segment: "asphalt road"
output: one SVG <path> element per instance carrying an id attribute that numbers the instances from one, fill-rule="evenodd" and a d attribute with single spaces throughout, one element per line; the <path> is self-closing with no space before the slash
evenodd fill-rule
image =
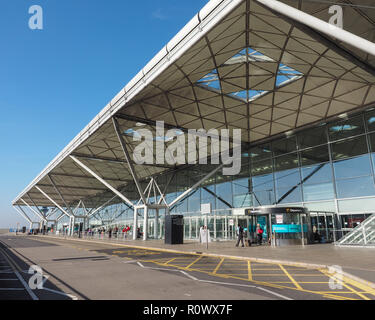
<path id="1" fill-rule="evenodd" d="M 196 299 L 229 300 L 237 299 L 246 300 L 333 300 L 375 300 L 375 290 L 349 279 L 338 278 L 325 270 L 304 268 L 290 265 L 256 263 L 249 260 L 244 260 L 207 256 L 200 254 L 181 253 L 96 242 L 27 236 L 2 236 L 0 238 L 0 277 L 5 279 L 0 280 L 0 299 L 32 299 L 32 293 L 39 299 L 131 299 L 184 300 Z M 27 284 L 33 275 L 28 273 L 31 265 L 42 267 L 43 275 L 48 276 L 43 289 L 27 290 Z M 24 280 L 20 281 L 15 271 L 18 270 Z"/>

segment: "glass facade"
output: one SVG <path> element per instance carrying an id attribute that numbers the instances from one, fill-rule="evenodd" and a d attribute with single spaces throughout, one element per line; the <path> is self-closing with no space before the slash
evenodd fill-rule
<path id="1" fill-rule="evenodd" d="M 240 174 L 233 176 L 223 176 L 220 170 L 171 209 L 171 214 L 183 214 L 189 222 L 185 228 L 185 235 L 195 238 L 203 221 L 200 212 L 200 206 L 204 203 L 211 203 L 212 215 L 208 222 L 215 232 L 216 237 L 230 238 L 234 228 L 230 223 L 233 208 L 240 208 L 273 205 L 290 205 L 306 207 L 312 211 L 336 212 L 340 214 L 342 227 L 351 226 L 355 216 L 362 220 L 375 211 L 375 188 L 374 177 L 375 155 L 375 110 L 369 110 L 336 121 L 300 131 L 296 134 L 259 145 L 242 148 L 242 168 Z M 169 203 L 216 167 L 211 165 L 198 165 L 156 177 L 161 190 L 166 190 L 166 201 Z M 120 204 L 106 208 L 113 221 L 131 221 L 134 211 Z"/>
<path id="2" fill-rule="evenodd" d="M 374 170 L 375 146 L 375 111 L 368 111 L 344 119 L 299 132 L 287 138 L 276 140 L 271 143 L 251 147 L 247 150 L 242 149 L 242 170 L 239 176 L 229 177 L 223 177 L 219 171 L 210 181 L 210 185 L 198 189 L 188 198 L 173 209 L 173 213 L 199 213 L 201 203 L 211 202 L 214 212 L 226 211 L 232 207 L 236 208 L 254 206 L 294 204 L 307 206 L 311 203 L 331 200 L 340 204 L 345 199 L 345 205 L 337 206 L 338 212 L 345 213 L 360 212 L 364 209 L 356 205 L 352 209 L 348 204 L 354 198 L 375 198 Z M 185 170 L 185 185 L 190 185 L 204 175 L 204 172 L 199 172 L 200 166 L 194 171 Z M 366 211 L 375 211 L 375 207 L 366 209 Z"/>

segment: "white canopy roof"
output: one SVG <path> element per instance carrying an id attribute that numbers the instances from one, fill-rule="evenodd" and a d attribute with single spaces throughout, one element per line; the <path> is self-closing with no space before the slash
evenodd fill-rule
<path id="1" fill-rule="evenodd" d="M 99 205 L 113 196 L 106 187 L 76 164 L 69 156 L 73 154 L 115 188 L 134 186 L 132 178 L 111 120 L 111 116 L 117 115 L 123 137 L 131 151 L 135 146 L 130 133 L 139 121 L 154 131 L 155 121 L 163 120 L 168 127 L 187 129 L 242 128 L 242 141 L 253 144 L 330 118 L 375 104 L 375 56 L 368 53 L 331 37 L 273 11 L 254 0 L 211 0 L 116 96 L 81 132 L 25 189 L 13 202 L 14 205 L 25 205 L 21 198 L 30 205 L 51 206 L 51 202 L 37 189 L 36 185 L 49 195 L 59 205 L 64 206 L 63 197 L 68 204 L 76 203 L 81 199 L 91 199 L 91 206 Z M 367 10 L 365 5 L 373 5 L 371 0 L 337 1 L 344 5 L 344 29 L 367 40 L 375 41 L 375 10 Z M 306 1 L 281 1 L 326 22 L 329 18 L 328 8 L 331 4 Z M 168 165 L 135 165 L 135 169 L 140 180 L 176 168 Z M 365 7 L 351 6 L 359 3 Z M 133 198 L 128 188 L 128 197 Z M 52 180 L 59 191 L 54 188 Z"/>

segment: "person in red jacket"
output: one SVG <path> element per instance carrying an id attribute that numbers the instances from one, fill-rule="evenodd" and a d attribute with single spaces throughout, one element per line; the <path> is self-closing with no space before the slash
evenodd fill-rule
<path id="1" fill-rule="evenodd" d="M 130 228 L 127 224 L 123 229 L 122 231 L 124 234 L 124 235 L 125 240 L 127 238 L 127 234 L 130 230 Z"/>
<path id="2" fill-rule="evenodd" d="M 258 245 L 261 245 L 262 243 L 263 234 L 263 230 L 258 222 L 256 229 L 256 233 L 258 242 Z"/>

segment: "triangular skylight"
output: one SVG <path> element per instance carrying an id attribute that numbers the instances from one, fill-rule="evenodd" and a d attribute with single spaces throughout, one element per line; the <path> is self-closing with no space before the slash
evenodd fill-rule
<path id="1" fill-rule="evenodd" d="M 236 82 L 241 83 L 241 79 L 246 78 L 246 74 L 242 74 L 238 75 L 238 71 L 233 77 L 234 72 L 229 72 L 229 74 L 223 76 L 220 72 L 221 69 L 233 68 L 235 71 L 237 64 L 239 70 L 241 64 L 249 63 L 251 68 L 258 65 L 261 70 L 262 63 L 271 63 L 275 64 L 276 61 L 260 52 L 250 48 L 244 48 L 228 60 L 217 69 L 215 69 L 198 80 L 196 84 L 202 87 L 240 100 L 246 102 L 251 102 L 270 92 L 272 90 L 262 90 L 258 84 L 257 89 L 251 88 L 248 90 L 241 88 L 238 84 L 238 90 L 231 92 L 225 91 L 222 87 L 226 82 L 228 86 L 236 87 Z M 275 89 L 289 84 L 301 78 L 304 74 L 282 63 L 280 63 L 274 73 L 268 72 L 268 80 L 272 81 L 275 86 Z M 276 77 L 276 81 L 271 79 Z"/>

